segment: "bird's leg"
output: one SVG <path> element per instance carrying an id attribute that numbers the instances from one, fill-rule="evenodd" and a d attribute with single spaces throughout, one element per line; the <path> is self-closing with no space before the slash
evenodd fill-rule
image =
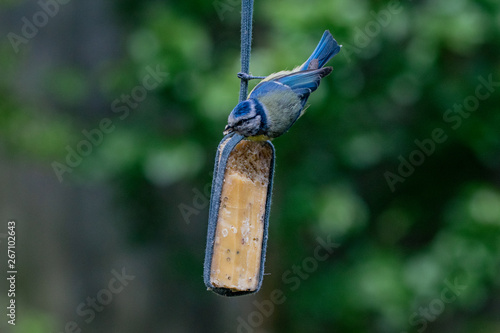
<path id="1" fill-rule="evenodd" d="M 265 76 L 253 76 L 249 74 L 240 72 L 236 75 L 241 79 L 247 81 L 254 79 L 263 79 L 267 77 Z"/>

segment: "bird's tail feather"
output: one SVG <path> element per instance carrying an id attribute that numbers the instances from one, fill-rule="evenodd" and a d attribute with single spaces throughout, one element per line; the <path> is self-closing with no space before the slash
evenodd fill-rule
<path id="1" fill-rule="evenodd" d="M 316 69 L 321 68 L 334 56 L 339 52 L 341 47 L 333 37 L 327 29 L 324 33 L 321 39 L 316 48 L 308 59 L 300 68 L 300 70 Z"/>

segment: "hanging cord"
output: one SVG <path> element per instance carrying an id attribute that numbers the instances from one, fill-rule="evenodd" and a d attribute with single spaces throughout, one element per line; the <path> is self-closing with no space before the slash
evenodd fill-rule
<path id="1" fill-rule="evenodd" d="M 259 77 L 249 75 L 249 67 L 251 50 L 252 32 L 253 8 L 254 0 L 242 0 L 241 28 L 241 72 L 237 74 L 241 80 L 239 101 L 247 100 L 248 86 L 248 81 L 252 79 L 262 79 L 266 77 Z"/>

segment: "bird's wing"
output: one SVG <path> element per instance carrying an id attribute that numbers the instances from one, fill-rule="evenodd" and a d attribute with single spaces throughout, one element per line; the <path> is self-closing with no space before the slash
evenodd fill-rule
<path id="1" fill-rule="evenodd" d="M 291 90 L 300 100 L 302 107 L 304 107 L 310 94 L 318 88 L 321 78 L 326 76 L 331 73 L 332 69 L 331 67 L 325 67 L 320 69 L 308 70 L 296 72 L 281 72 L 273 74 L 271 79 L 260 82 L 251 92 L 249 97 L 254 98 L 258 98 L 270 93 L 283 93 Z"/>
<path id="2" fill-rule="evenodd" d="M 286 92 L 290 92 L 291 88 L 281 83 L 277 83 L 277 82 L 273 80 L 271 81 L 263 81 L 258 84 L 249 94 L 249 98 L 258 98 L 266 95 L 275 93 L 282 94 Z"/>
<path id="3" fill-rule="evenodd" d="M 307 97 L 311 93 L 317 89 L 320 83 L 321 78 L 326 76 L 331 73 L 332 69 L 331 67 L 326 67 L 319 69 L 302 71 L 289 74 L 275 79 L 275 81 L 283 84 L 291 88 L 296 94 Z"/>
<path id="4" fill-rule="evenodd" d="M 278 72 L 274 73 L 273 73 L 264 78 L 261 82 L 272 81 L 284 76 L 291 74 L 293 71 L 286 70 Z M 297 68 L 293 70 L 295 71 L 298 67 Z"/>

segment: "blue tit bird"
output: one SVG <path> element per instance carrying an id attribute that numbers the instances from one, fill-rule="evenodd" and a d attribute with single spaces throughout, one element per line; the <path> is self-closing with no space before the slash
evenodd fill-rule
<path id="1" fill-rule="evenodd" d="M 340 51 L 341 45 L 338 44 L 329 31 L 325 31 L 317 47 L 308 59 L 300 66 L 291 71 L 281 71 L 268 76 L 251 91 L 247 100 L 241 102 L 233 109 L 228 118 L 228 123 L 224 131 L 224 135 L 235 132 L 253 140 L 266 140 L 278 137 L 285 133 L 305 111 L 305 106 L 310 94 L 318 88 L 321 79 L 331 73 L 333 67 L 323 67 L 328 61 Z"/>

